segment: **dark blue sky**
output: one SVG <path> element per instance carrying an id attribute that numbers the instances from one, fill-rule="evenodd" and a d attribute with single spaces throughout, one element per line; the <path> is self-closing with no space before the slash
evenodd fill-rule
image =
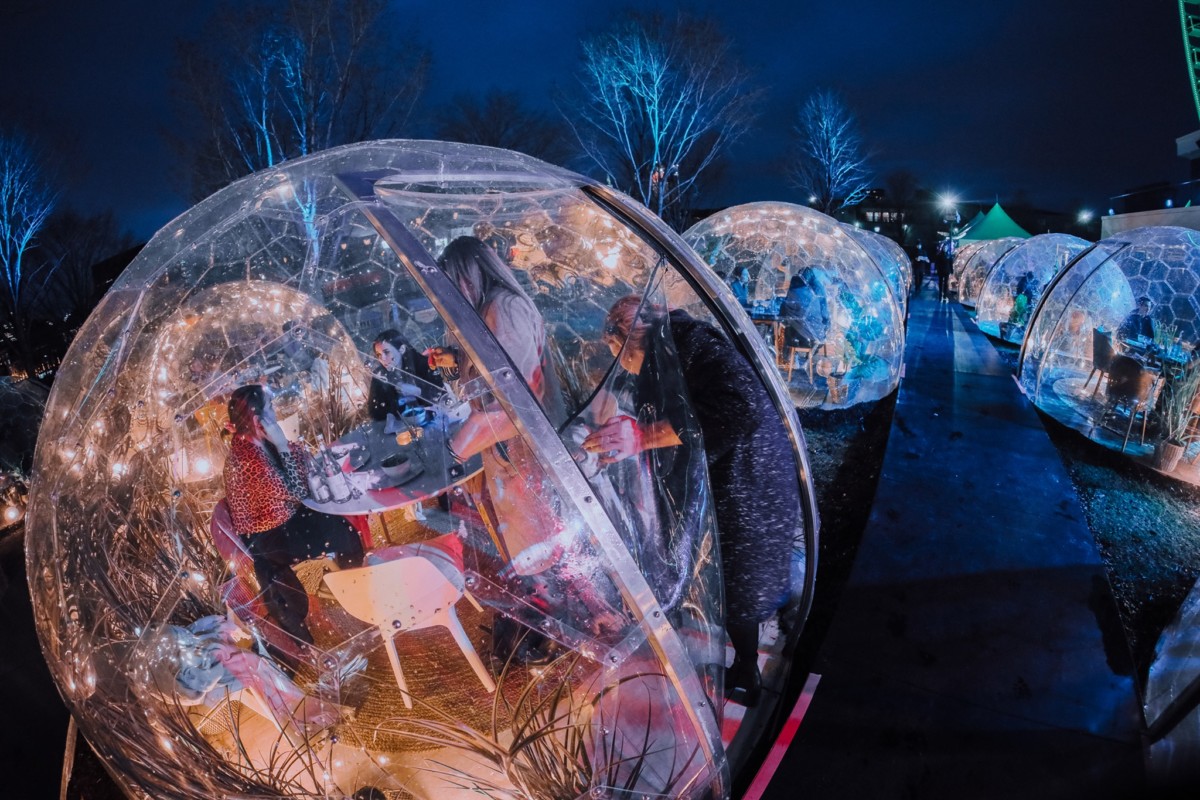
<path id="1" fill-rule="evenodd" d="M 780 168 L 798 105 L 813 89 L 829 85 L 844 93 L 876 152 L 876 173 L 908 168 L 926 185 L 983 201 L 1009 198 L 1020 189 L 1039 206 L 1071 210 L 1083 204 L 1102 211 L 1109 196 L 1143 183 L 1186 178 L 1186 165 L 1174 156 L 1174 138 L 1200 128 L 1188 86 L 1176 3 L 1169 0 L 1012 0 L 1002 3 L 877 0 L 816 2 L 739 0 L 683 4 L 720 20 L 767 92 L 758 126 L 732 152 L 733 166 L 712 203 L 802 199 L 783 179 Z M 17 122 L 38 132 L 66 166 L 64 202 L 89 212 L 111 207 L 139 236 L 147 236 L 185 208 L 163 133 L 173 127 L 168 74 L 174 39 L 199 28 L 213 4 L 137 0 L 85 3 L 57 0 L 9 0 L 0 17 L 0 126 Z M 604 25 L 621 4 L 543 0 L 394 0 L 398 19 L 413 26 L 434 55 L 432 79 L 416 115 L 415 135 L 428 135 L 419 122 L 455 92 L 495 87 L 524 93 L 532 104 L 548 105 L 552 86 L 572 81 L 581 36 Z M 640 6 L 671 10 L 680 3 L 642 2 Z"/>

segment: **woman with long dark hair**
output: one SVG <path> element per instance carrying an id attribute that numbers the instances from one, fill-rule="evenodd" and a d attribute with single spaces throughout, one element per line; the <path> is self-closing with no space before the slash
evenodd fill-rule
<path id="1" fill-rule="evenodd" d="M 542 471 L 508 415 L 493 398 L 486 395 L 471 401 L 472 411 L 450 442 L 452 454 L 461 461 L 481 452 L 484 478 L 505 556 L 519 575 L 534 575 L 552 566 L 556 556 L 552 548 L 539 547 L 558 527 L 557 517 L 530 482 Z M 462 236 L 448 244 L 438 264 L 474 308 L 510 358 L 553 423 L 559 424 L 566 418 L 556 376 L 547 351 L 547 339 L 541 315 L 501 257 L 476 237 Z M 431 366 L 460 372 L 459 379 L 464 383 L 479 377 L 478 367 L 472 363 L 461 364 L 455 349 L 437 347 L 427 352 Z"/>
<path id="2" fill-rule="evenodd" d="M 364 557 L 361 537 L 344 517 L 316 513 L 301 503 L 308 496 L 306 454 L 302 444 L 290 442 L 278 424 L 266 389 L 259 384 L 239 386 L 231 395 L 228 406 L 229 419 L 234 431 L 224 470 L 226 499 L 235 533 L 241 537 L 251 555 L 268 613 L 284 630 L 303 642 L 314 642 L 305 620 L 308 610 L 308 596 L 291 567 L 300 562 L 330 555 L 341 568 L 360 566 Z"/>
<path id="3" fill-rule="evenodd" d="M 398 417 L 407 409 L 420 405 L 430 405 L 430 399 L 424 396 L 426 389 L 441 386 L 441 378 L 430 369 L 425 359 L 396 330 L 389 329 L 379 332 L 373 342 L 373 350 L 380 366 L 373 375 L 368 394 L 368 413 L 373 420 L 384 421 L 389 413 Z"/>

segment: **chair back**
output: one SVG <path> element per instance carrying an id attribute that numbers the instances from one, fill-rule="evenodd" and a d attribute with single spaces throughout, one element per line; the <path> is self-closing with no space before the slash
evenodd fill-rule
<path id="1" fill-rule="evenodd" d="M 1114 356 L 1111 333 L 1102 331 L 1096 327 L 1093 331 L 1093 367 L 1107 371 L 1112 363 Z"/>
<path id="2" fill-rule="evenodd" d="M 210 532 L 214 545 L 224 561 L 236 574 L 242 566 L 250 568 L 253 560 L 241 539 L 234 530 L 228 505 L 226 499 L 221 499 L 214 508 L 210 526 Z"/>
<path id="3" fill-rule="evenodd" d="M 1117 355 L 1112 358 L 1108 371 L 1109 379 L 1107 390 L 1108 397 L 1115 402 L 1123 403 L 1146 402 L 1153 388 L 1156 373 L 1146 370 L 1136 359 L 1123 355 Z"/>

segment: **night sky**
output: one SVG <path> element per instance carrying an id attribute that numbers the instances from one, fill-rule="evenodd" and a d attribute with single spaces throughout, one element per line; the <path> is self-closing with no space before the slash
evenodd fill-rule
<path id="1" fill-rule="evenodd" d="M 757 128 L 733 149 L 725 183 L 704 200 L 713 205 L 765 200 L 803 200 L 780 174 L 798 104 L 815 88 L 834 87 L 847 99 L 876 155 L 875 174 L 907 168 L 926 186 L 981 202 L 1011 199 L 1018 190 L 1039 207 L 1070 211 L 1086 206 L 1103 212 L 1109 197 L 1144 183 L 1187 178 L 1187 166 L 1174 155 L 1174 138 L 1200 128 L 1188 84 L 1176 3 L 1171 0 L 1015 0 L 990 4 L 960 0 L 799 2 L 795 0 L 739 0 L 685 4 L 720 19 L 767 93 Z M 87 212 L 114 209 L 122 223 L 144 238 L 186 208 L 163 133 L 173 128 L 169 75 L 174 39 L 200 27 L 214 4 L 134 0 L 83 3 L 60 0 L 8 0 L 0 17 L 0 127 L 16 123 L 36 134 L 63 165 L 64 203 Z M 521 92 L 532 105 L 549 107 L 552 87 L 572 82 L 581 36 L 603 26 L 620 4 L 547 0 L 396 0 L 397 18 L 411 24 L 434 56 L 432 78 L 414 118 L 413 136 L 428 136 L 431 111 L 455 93 L 495 87 Z M 646 0 L 638 6 L 670 10 L 680 4 Z"/>

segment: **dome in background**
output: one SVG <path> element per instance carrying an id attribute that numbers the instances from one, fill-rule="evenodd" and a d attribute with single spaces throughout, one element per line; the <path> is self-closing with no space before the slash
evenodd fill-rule
<path id="1" fill-rule="evenodd" d="M 985 241 L 968 257 L 958 278 L 958 299 L 964 306 L 974 306 L 979 293 L 989 271 L 1003 256 L 1024 240 L 1013 237 Z"/>
<path id="2" fill-rule="evenodd" d="M 1180 395 L 1186 413 L 1189 398 L 1182 398 L 1183 377 L 1194 369 L 1195 348 L 1200 339 L 1200 232 L 1174 227 L 1144 227 L 1104 239 L 1075 258 L 1046 288 L 1028 328 L 1021 354 L 1019 382 L 1026 393 L 1041 409 L 1098 442 L 1142 457 L 1150 453 L 1162 416 L 1156 411 L 1134 419 L 1127 413 L 1114 423 L 1117 403 L 1124 403 L 1132 386 L 1148 392 L 1141 402 L 1149 409 L 1161 409 L 1162 397 Z M 1149 298 L 1150 315 L 1139 315 L 1139 298 Z M 1144 424 L 1151 431 L 1144 444 L 1140 432 Z"/>
<path id="3" fill-rule="evenodd" d="M 1019 345 L 1022 341 L 1027 323 L 1044 289 L 1057 273 L 1092 243 L 1069 234 L 1042 234 L 1023 241 L 998 260 L 986 275 L 976 303 L 975 322 L 985 333 Z"/>
<path id="4" fill-rule="evenodd" d="M 739 205 L 713 215 L 684 232 L 684 238 L 718 274 L 732 274 L 735 269 L 746 268 L 750 276 L 749 313 L 767 337 L 797 407 L 837 408 L 880 399 L 897 388 L 903 356 L 904 336 L 902 302 L 882 269 L 859 240 L 840 223 L 808 207 L 774 202 Z"/>
<path id="5" fill-rule="evenodd" d="M 911 267 L 901 248 L 885 236 L 851 225 L 845 225 L 846 229 L 863 247 L 879 267 L 891 285 L 901 311 L 902 318 L 907 318 L 908 297 L 911 287 Z M 889 247 L 889 243 L 896 246 Z"/>

